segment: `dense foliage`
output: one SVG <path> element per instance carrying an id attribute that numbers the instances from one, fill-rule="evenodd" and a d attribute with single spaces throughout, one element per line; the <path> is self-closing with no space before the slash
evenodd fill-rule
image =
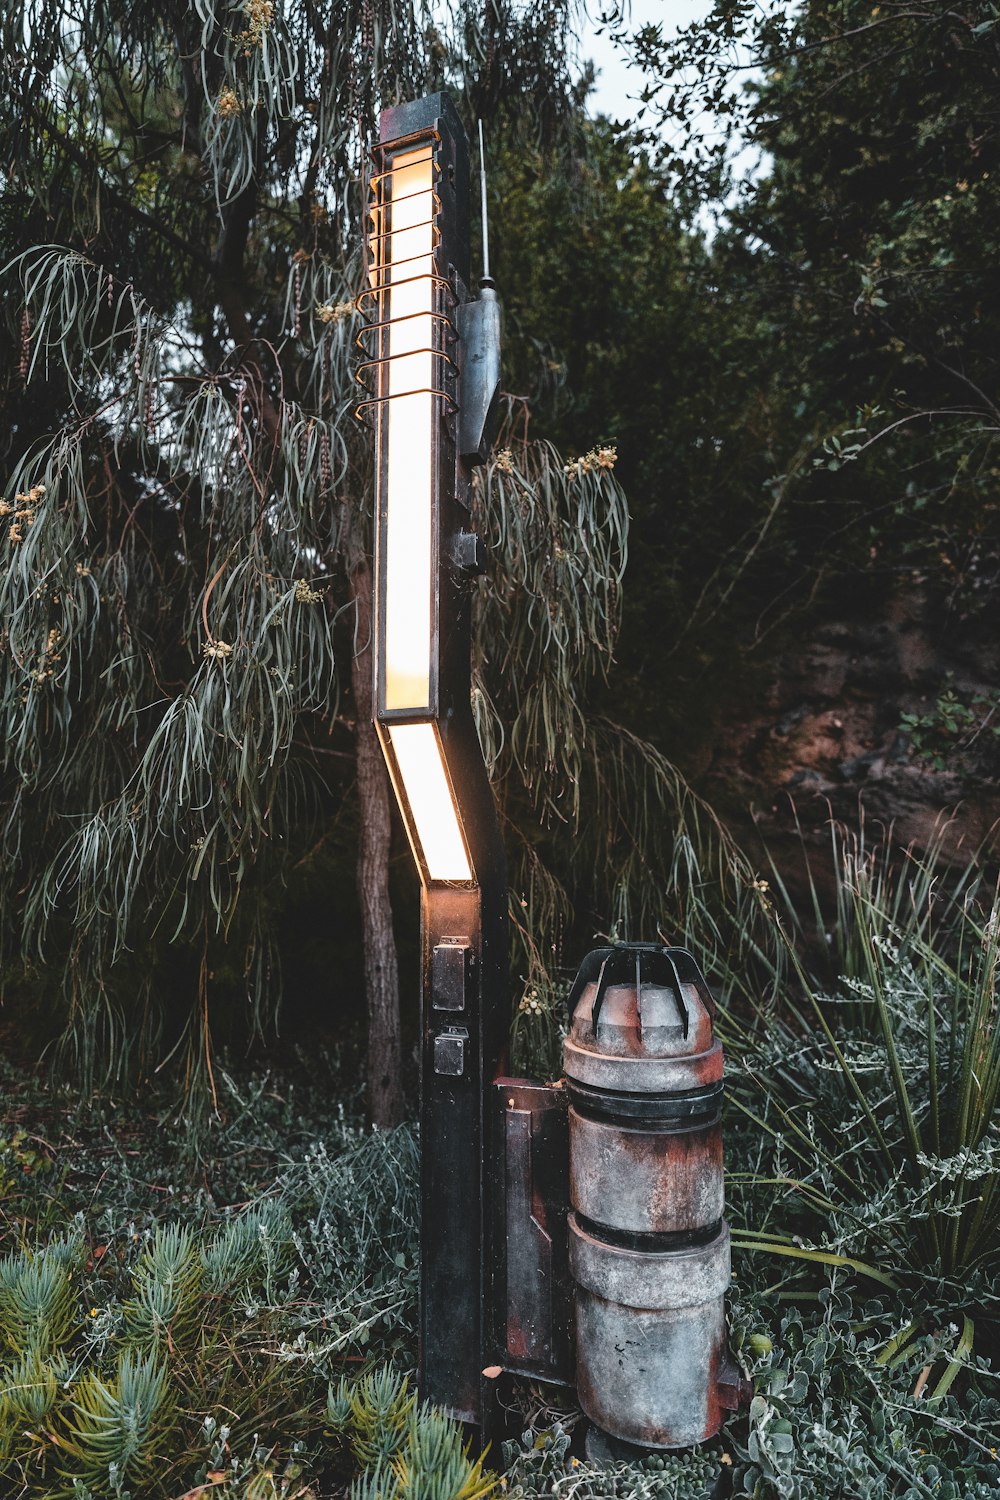
<path id="1" fill-rule="evenodd" d="M 220 1079 L 221 1117 L 194 1156 L 188 1131 L 137 1107 L 93 1106 L 5 1073 L 18 1120 L 0 1152 L 5 1238 L 23 1243 L 0 1261 L 0 1471 L 31 1495 L 180 1497 L 203 1485 L 225 1497 L 464 1500 L 494 1492 L 500 1478 L 464 1454 L 456 1428 L 416 1404 L 405 1377 L 414 1360 L 416 1152 L 411 1132 L 363 1134 L 354 1064 L 346 1057 L 332 1074 L 313 1067 L 308 1084 L 280 1075 Z M 564 1392 L 520 1381 L 502 1393 L 511 1437 L 487 1461 L 519 1500 L 695 1500 L 722 1476 L 733 1494 L 775 1500 L 987 1500 L 1000 1486 L 997 1330 L 1000 1325 L 1000 1248 L 995 1226 L 997 1038 L 990 1019 L 995 1008 L 997 921 L 977 868 L 948 900 L 927 902 L 941 869 L 914 860 L 901 873 L 849 838 L 839 848 L 841 907 L 801 977 L 801 1018 L 771 1015 L 754 1037 L 729 1036 L 728 1213 L 734 1230 L 733 1347 L 755 1386 L 752 1406 L 705 1449 L 599 1470 L 580 1458 L 581 1417 Z M 776 887 L 774 919 L 796 924 Z"/>
<path id="2" fill-rule="evenodd" d="M 997 698 L 989 619 L 1000 585 L 996 433 L 1000 310 L 992 268 L 1000 248 L 1000 120 L 996 111 L 1000 34 L 991 5 L 824 2 L 763 6 L 726 0 L 677 33 L 670 21 L 620 33 L 622 48 L 645 64 L 645 101 L 636 120 L 597 146 L 579 185 L 523 159 L 517 171 L 530 180 L 525 210 L 516 205 L 514 252 L 532 218 L 561 228 L 539 251 L 515 298 L 536 341 L 552 327 L 557 380 L 544 417 L 565 447 L 585 442 L 596 413 L 600 436 L 615 442 L 633 517 L 617 695 L 636 726 L 688 767 L 712 744 L 713 719 L 759 693 L 762 658 L 827 618 L 843 619 L 912 599 L 931 638 L 957 642 L 976 664 L 985 696 L 976 723 L 987 721 Z"/>
<path id="3" fill-rule="evenodd" d="M 549 204 L 534 192 L 539 174 L 553 177 L 546 236 L 616 202 L 615 174 L 632 171 L 622 150 L 587 125 L 566 73 L 566 7 L 552 6 L 542 26 L 522 7 L 458 7 L 444 25 L 422 28 L 412 7 L 348 7 L 333 20 L 307 3 L 79 9 L 30 0 L 6 13 L 4 282 L 11 355 L 5 367 L 5 564 L 0 581 L 0 700 L 5 721 L 0 926 L 8 982 L 41 1042 L 56 1031 L 59 1058 L 87 1088 L 136 1078 L 171 1057 L 188 1086 L 213 1097 L 212 1030 L 242 1041 L 271 1034 L 288 966 L 306 992 L 335 971 L 358 974 L 355 910 L 360 906 L 373 1068 L 373 1117 L 389 1125 L 403 1113 L 402 1052 L 388 871 L 392 855 L 388 787 L 370 725 L 370 440 L 354 419 L 365 153 L 378 103 L 448 81 L 467 116 L 485 111 L 505 204 L 501 260 L 519 223 L 537 243 Z M 492 563 L 476 599 L 475 708 L 501 807 L 512 870 L 515 986 L 525 998 L 556 983 L 566 930 L 577 948 L 595 929 L 695 931 L 704 914 L 672 872 L 695 860 L 730 912 L 721 929 L 710 916 L 704 942 L 725 952 L 756 914 L 748 869 L 665 756 L 621 726 L 622 714 L 587 712 L 592 687 L 608 676 L 619 628 L 630 523 L 612 444 L 600 442 L 596 385 L 588 437 L 568 460 L 529 424 L 553 371 L 531 328 L 532 288 L 510 264 L 512 375 L 532 388 L 511 398 L 497 453 L 478 485 L 475 511 Z M 589 318 L 612 241 L 632 217 L 636 259 L 658 250 L 664 227 L 680 267 L 689 242 L 638 169 L 634 194 L 591 241 Z M 361 899 L 344 896 L 356 828 Z M 571 322 L 554 322 L 546 337 L 573 343 Z"/>
<path id="4" fill-rule="evenodd" d="M 0 168 L 5 343 L 0 353 L 4 563 L 0 570 L 0 956 L 21 1039 L 59 1035 L 72 1095 L 7 1067 L 0 1159 L 0 1477 L 25 1497 L 470 1500 L 505 1486 L 519 1500 L 696 1500 L 711 1483 L 754 1500 L 986 1500 L 1000 1492 L 1000 1240 L 997 989 L 1000 918 L 989 864 L 958 868 L 944 828 L 920 851 L 838 829 L 795 899 L 777 867 L 761 878 L 676 767 L 696 767 L 719 703 L 751 695 L 761 650 L 835 612 L 919 597 L 930 624 L 986 665 L 965 698 L 943 684 L 899 725 L 920 765 L 986 776 L 996 767 L 1000 293 L 1000 19 L 986 0 L 805 0 L 793 5 L 720 0 L 677 36 L 610 7 L 608 24 L 645 68 L 644 114 L 621 129 L 588 119 L 569 62 L 569 3 L 414 6 L 395 0 L 170 0 L 158 5 L 24 0 L 5 9 Z M 379 104 L 445 81 L 469 122 L 485 117 L 508 351 L 505 427 L 474 501 L 492 561 L 477 597 L 474 703 L 511 854 L 517 1066 L 545 1076 L 559 1069 L 567 965 L 595 932 L 688 940 L 713 976 L 728 1055 L 727 1196 L 734 1234 L 733 1345 L 755 1386 L 753 1405 L 704 1450 L 601 1471 L 581 1460 L 579 1413 L 556 1390 L 505 1385 L 509 1440 L 480 1465 L 446 1419 L 414 1402 L 417 1145 L 410 1130 L 365 1134 L 357 1053 L 329 1070 L 314 1049 L 286 1074 L 244 1075 L 215 1063 L 211 1033 L 270 1035 L 285 969 L 308 1021 L 363 983 L 352 876 L 358 843 L 378 824 L 383 875 L 393 858 L 387 807 L 359 806 L 352 778 L 364 751 L 368 449 L 351 416 L 363 154 Z M 128 1085 L 173 1057 L 215 1108 L 174 1115 L 176 1075 L 138 1104 Z M 731 165 L 736 138 L 760 155 L 745 181 Z M 404 853 L 392 880 L 413 911 Z M 706 137 L 706 108 L 737 134 Z"/>
<path id="5" fill-rule="evenodd" d="M 300 946 L 277 935 L 297 922 L 286 884 L 321 886 L 330 872 L 320 856 L 353 793 L 345 764 L 378 762 L 375 775 L 358 774 L 360 839 L 371 879 L 362 908 L 369 1000 L 392 1085 L 375 1116 L 388 1123 L 402 1111 L 398 1009 L 386 871 L 390 857 L 388 790 L 371 729 L 368 699 L 370 440 L 354 419 L 365 156 L 378 104 L 448 79 L 511 140 L 526 135 L 549 153 L 572 152 L 563 6 L 550 7 L 544 28 L 518 9 L 457 7 L 446 30 L 427 28 L 411 6 L 346 6 L 334 16 L 307 3 L 78 9 L 32 0 L 5 13 L 5 306 L 13 353 L 6 366 L 4 626 L 0 670 L 4 723 L 2 942 L 12 982 L 62 1016 L 62 1055 L 85 1085 L 141 1074 L 172 1051 L 211 1088 L 211 1021 L 228 1008 L 238 1036 L 273 1026 L 284 963 Z M 595 761 L 582 705 L 589 678 L 607 669 L 616 633 L 628 530 L 624 500 L 608 462 L 565 467 L 553 448 L 509 430 L 507 457 L 484 481 L 478 510 L 496 564 L 479 613 L 477 705 L 521 803 L 509 823 L 512 853 L 537 864 L 529 827 L 564 797 L 576 827 L 585 764 Z M 353 932 L 351 910 L 336 913 L 333 934 Z M 523 92 L 527 109 L 507 110 L 510 92 Z"/>
<path id="6" fill-rule="evenodd" d="M 508 422 L 477 507 L 494 559 L 479 611 L 476 708 L 504 810 L 514 873 L 515 970 L 525 1001 L 552 990 L 569 933 L 574 950 L 595 930 L 691 932 L 692 901 L 676 878 L 691 841 L 707 892 L 732 859 L 670 765 L 692 766 L 726 696 L 746 694 L 755 652 L 788 622 L 830 608 L 847 580 L 857 599 L 915 587 L 943 626 L 979 631 L 996 585 L 994 290 L 997 30 L 985 12 L 812 4 L 796 8 L 721 5 L 674 41 L 649 28 L 629 44 L 647 66 L 647 116 L 690 131 L 686 155 L 585 120 L 568 77 L 562 11 L 538 28 L 526 12 L 455 12 L 453 26 L 423 34 L 407 9 L 344 11 L 343 50 L 319 49 L 313 12 L 231 7 L 185 31 L 194 12 L 135 11 L 125 31 L 102 9 L 60 28 L 43 8 L 9 15 L 9 171 L 4 193 L 8 278 L 6 667 L 5 936 L 10 983 L 64 1027 L 64 1055 L 90 1078 L 145 1068 L 171 1047 L 206 1066 L 209 1025 L 268 1029 L 290 960 L 301 986 L 331 964 L 301 976 L 298 917 L 340 870 L 332 934 L 351 931 L 352 768 L 366 711 L 349 688 L 367 530 L 367 448 L 351 420 L 360 151 L 378 100 L 446 78 L 488 116 L 497 265 L 508 310 Z M 763 152 L 763 170 L 730 195 L 709 243 L 693 211 L 722 191 L 718 155 L 698 134 L 706 99 Z M 961 717 L 981 772 L 995 701 L 987 689 L 945 718 L 909 722 L 918 755 Z M 717 905 L 739 926 L 757 911 L 745 869 Z M 587 685 L 607 675 L 620 623 L 619 666 L 596 702 Z M 884 62 L 893 87 L 868 86 Z M 623 722 L 657 750 L 617 732 Z"/>

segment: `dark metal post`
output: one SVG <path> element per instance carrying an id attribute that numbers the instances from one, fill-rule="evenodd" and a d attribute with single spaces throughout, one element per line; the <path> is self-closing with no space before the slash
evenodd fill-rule
<path id="1" fill-rule="evenodd" d="M 480 569 L 480 545 L 469 524 L 470 465 L 485 459 L 499 373 L 495 293 L 486 316 L 469 297 L 469 167 L 466 134 L 448 97 L 439 93 L 383 112 L 372 180 L 369 287 L 360 300 L 370 315 L 363 377 L 371 394 L 361 407 L 375 418 L 377 491 L 375 721 L 422 880 L 421 1067 L 421 1218 L 420 1395 L 445 1407 L 488 1437 L 490 1399 L 482 1371 L 494 1361 L 493 1270 L 494 1259 L 493 1082 L 502 1067 L 509 1027 L 506 869 L 494 802 L 474 724 L 470 699 L 471 581 Z"/>

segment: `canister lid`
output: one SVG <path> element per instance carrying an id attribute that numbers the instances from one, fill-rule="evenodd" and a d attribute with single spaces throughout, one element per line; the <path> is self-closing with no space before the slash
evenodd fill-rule
<path id="1" fill-rule="evenodd" d="M 714 999 L 695 960 L 687 949 L 631 942 L 594 950 L 582 962 L 570 996 L 571 1027 L 565 1053 L 566 1075 L 597 1086 L 668 1088 L 705 1085 L 721 1075 L 721 1052 L 713 1038 Z M 692 1067 L 682 1067 L 675 1081 L 670 1070 L 655 1066 L 656 1062 L 707 1063 L 706 1054 L 712 1054 L 709 1068 L 698 1066 L 690 1079 L 686 1078 Z M 628 1063 L 641 1064 L 637 1077 L 630 1081 Z M 597 1065 L 602 1077 L 592 1076 Z M 607 1074 L 610 1063 L 615 1080 Z M 638 1081 L 648 1073 L 648 1082 Z"/>

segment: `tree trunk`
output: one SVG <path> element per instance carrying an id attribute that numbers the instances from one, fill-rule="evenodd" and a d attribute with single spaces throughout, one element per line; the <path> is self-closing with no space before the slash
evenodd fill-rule
<path id="1" fill-rule="evenodd" d="M 357 632 L 352 663 L 352 686 L 357 720 L 355 736 L 359 815 L 358 891 L 361 906 L 368 1022 L 368 1105 L 371 1124 L 388 1129 L 400 1122 L 405 1112 L 402 1079 L 398 967 L 388 883 L 391 825 L 391 791 L 382 753 L 372 721 L 372 578 L 368 560 L 363 560 L 350 571 L 351 593 L 356 606 Z"/>

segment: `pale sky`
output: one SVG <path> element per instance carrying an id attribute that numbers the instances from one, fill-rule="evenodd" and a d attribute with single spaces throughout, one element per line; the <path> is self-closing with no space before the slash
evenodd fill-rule
<path id="1" fill-rule="evenodd" d="M 587 100 L 590 115 L 604 114 L 624 121 L 635 116 L 638 106 L 634 99 L 641 91 L 643 76 L 640 70 L 630 67 L 620 51 L 607 35 L 600 35 L 593 21 L 584 14 L 580 34 L 580 59 L 593 61 L 597 72 L 595 87 Z M 633 31 L 646 24 L 661 23 L 667 36 L 709 13 L 713 7 L 713 0 L 631 0 L 627 29 Z M 730 160 L 737 179 L 745 175 L 756 177 L 766 168 L 766 161 L 758 150 L 737 145 Z M 705 114 L 699 117 L 702 129 L 709 136 L 719 128 L 712 114 Z M 698 221 L 706 232 L 711 234 L 713 212 L 706 207 L 699 212 Z M 599 10 L 599 0 L 589 0 L 590 8 Z M 744 73 L 744 81 L 752 75 Z"/>
<path id="2" fill-rule="evenodd" d="M 592 60 L 597 68 L 596 88 L 590 97 L 590 108 L 593 113 L 603 113 L 623 119 L 634 113 L 635 105 L 629 103 L 629 94 L 636 95 L 641 87 L 642 75 L 636 70 L 630 69 L 608 37 L 598 35 L 592 19 L 585 16 L 581 33 L 581 58 Z M 706 14 L 712 7 L 712 0 L 631 0 L 628 26 L 631 31 L 643 25 L 662 23 L 667 34 Z"/>

